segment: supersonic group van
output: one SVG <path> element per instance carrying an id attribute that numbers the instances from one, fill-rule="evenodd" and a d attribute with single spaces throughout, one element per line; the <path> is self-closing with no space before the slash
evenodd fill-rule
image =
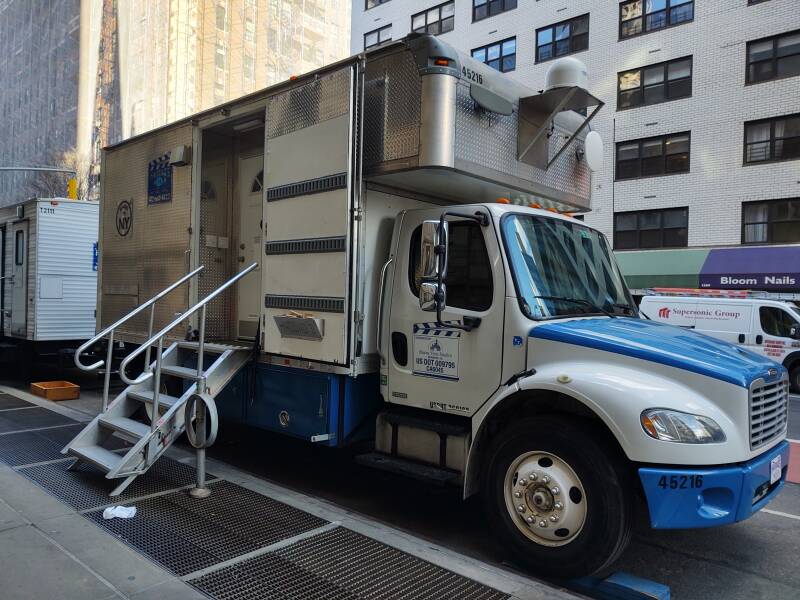
<path id="1" fill-rule="evenodd" d="M 770 358 L 786 367 L 789 373 L 792 390 L 800 394 L 800 308 L 793 303 L 775 300 L 750 298 L 740 298 L 665 297 L 656 295 L 643 297 L 640 306 L 641 312 L 652 320 L 691 329 L 747 348 Z"/>

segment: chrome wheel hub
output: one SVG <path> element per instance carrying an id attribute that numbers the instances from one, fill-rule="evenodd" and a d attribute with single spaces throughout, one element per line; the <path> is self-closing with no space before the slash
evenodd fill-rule
<path id="1" fill-rule="evenodd" d="M 504 494 L 506 506 L 514 523 L 523 534 L 536 543 L 547 546 L 560 546 L 570 543 L 580 532 L 585 522 L 587 511 L 587 503 L 582 483 L 572 468 L 561 457 L 545 452 L 529 452 L 520 456 L 511 463 L 507 471 L 504 484 Z"/>

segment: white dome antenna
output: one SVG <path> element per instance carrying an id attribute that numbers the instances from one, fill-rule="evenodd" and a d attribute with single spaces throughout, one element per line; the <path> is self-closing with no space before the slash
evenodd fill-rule
<path id="1" fill-rule="evenodd" d="M 588 88 L 588 75 L 586 65 L 581 61 L 573 57 L 564 57 L 555 61 L 549 68 L 546 74 L 545 87 L 545 91 L 550 91 L 554 89 L 561 88 L 576 87 L 586 89 Z"/>

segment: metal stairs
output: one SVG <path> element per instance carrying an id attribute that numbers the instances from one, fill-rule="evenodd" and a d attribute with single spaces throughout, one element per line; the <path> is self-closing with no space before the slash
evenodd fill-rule
<path id="1" fill-rule="evenodd" d="M 152 334 L 155 303 L 203 270 L 202 266 L 188 274 L 82 345 L 75 353 L 75 363 L 81 370 L 92 371 L 111 363 L 115 330 L 143 310 L 150 308 L 148 340 L 127 356 L 120 365 L 119 376 L 128 386 L 109 403 L 110 369 L 106 369 L 104 385 L 102 410 L 61 452 L 76 458 L 70 469 L 83 462 L 90 463 L 103 471 L 107 479 L 123 479 L 111 493 L 112 497 L 121 494 L 136 477 L 146 472 L 186 429 L 187 419 L 194 422 L 190 439 L 199 452 L 212 443 L 216 433 L 216 413 L 214 398 L 249 360 L 252 350 L 249 346 L 209 343 L 205 342 L 206 305 L 258 265 L 253 264 L 229 280 L 156 333 Z M 164 348 L 165 339 L 171 331 L 199 311 L 199 341 L 174 341 Z M 91 365 L 84 365 L 79 361 L 82 354 L 104 337 L 108 338 L 107 358 Z M 144 353 L 145 370 L 136 378 L 128 377 L 127 371 L 133 361 Z M 105 446 L 114 434 L 133 444 L 123 451 L 112 451 Z M 198 464 L 198 491 L 203 494 L 204 473 Z M 211 434 L 206 438 L 206 418 L 211 420 Z M 154 349 L 155 360 L 149 360 Z"/>

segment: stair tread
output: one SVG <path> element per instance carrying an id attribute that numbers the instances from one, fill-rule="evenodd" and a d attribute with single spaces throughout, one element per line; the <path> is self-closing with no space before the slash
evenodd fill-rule
<path id="1" fill-rule="evenodd" d="M 216 343 L 206 342 L 204 345 L 204 351 L 219 353 L 231 350 L 237 351 L 246 350 L 251 350 L 250 346 L 227 343 Z M 199 347 L 199 342 L 191 341 L 182 341 L 177 343 L 178 347 L 186 349 L 190 349 L 197 350 Z"/>
<path id="2" fill-rule="evenodd" d="M 108 450 L 100 446 L 92 445 L 93 446 L 72 447 L 69 452 L 80 458 L 95 465 L 108 472 L 117 466 L 123 459 L 123 455 Z"/>
<path id="3" fill-rule="evenodd" d="M 162 375 L 166 374 L 186 379 L 190 379 L 194 380 L 198 377 L 196 368 L 192 368 L 169 365 L 162 365 L 161 370 Z"/>
<path id="4" fill-rule="evenodd" d="M 100 423 L 118 431 L 130 434 L 139 438 L 149 435 L 151 429 L 149 425 L 134 420 L 126 417 L 114 416 L 105 416 L 100 418 Z"/>
<path id="5" fill-rule="evenodd" d="M 363 465 L 421 480 L 442 484 L 449 482 L 459 477 L 460 473 L 449 469 L 420 463 L 406 459 L 376 452 L 355 456 L 356 462 Z"/>
<path id="6" fill-rule="evenodd" d="M 128 393 L 128 397 L 137 400 L 145 402 L 153 402 L 153 390 L 130 390 Z M 159 393 L 159 406 L 163 405 L 171 407 L 181 399 L 163 393 Z"/>

